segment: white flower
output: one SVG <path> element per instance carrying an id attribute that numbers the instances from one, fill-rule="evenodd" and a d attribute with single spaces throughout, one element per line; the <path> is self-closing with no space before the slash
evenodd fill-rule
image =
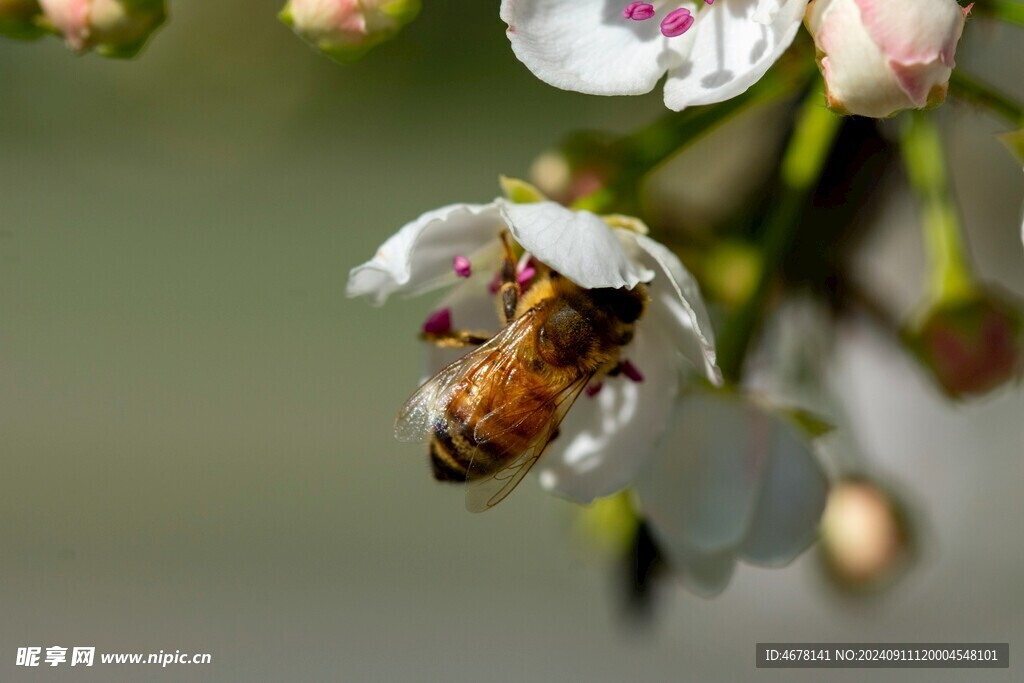
<path id="1" fill-rule="evenodd" d="M 762 566 L 779 567 L 789 563 L 814 541 L 828 493 L 827 479 L 801 430 L 788 420 L 736 395 L 706 391 L 688 392 L 679 403 L 669 429 L 663 434 L 659 457 L 651 458 L 634 484 L 644 515 L 665 555 L 687 588 L 709 598 L 726 588 L 738 558 Z"/>
<path id="2" fill-rule="evenodd" d="M 598 95 L 633 95 L 649 92 L 667 71 L 668 77 L 664 91 L 665 105 L 677 111 L 689 106 L 719 102 L 741 94 L 760 78 L 793 41 L 802 20 L 808 0 L 718 0 L 713 2 L 635 2 L 607 0 L 502 0 L 500 16 L 508 25 L 507 33 L 516 56 L 541 80 L 563 89 Z"/>
<path id="3" fill-rule="evenodd" d="M 166 14 L 163 0 L 38 0 L 48 20 L 62 33 L 68 46 L 79 52 L 92 49 L 106 57 L 128 58 L 135 55 L 149 37 L 165 20 Z"/>
<path id="4" fill-rule="evenodd" d="M 830 107 L 840 112 L 880 118 L 905 110 L 939 104 L 944 101 L 954 63 L 954 54 L 970 7 L 962 8 L 953 0 L 815 0 L 808 9 L 806 23 L 815 40 Z"/>
<path id="5" fill-rule="evenodd" d="M 485 205 L 451 205 L 420 216 L 386 241 L 372 260 L 351 270 L 348 296 L 366 296 L 379 305 L 392 293 L 415 294 L 454 284 L 426 324 L 472 330 L 495 330 L 497 319 L 493 281 L 501 250 L 496 236 L 505 227 L 529 255 L 584 287 L 632 287 L 645 282 L 651 300 L 623 354 L 639 371 L 604 379 L 599 393 L 579 398 L 561 425 L 560 434 L 538 463 L 542 487 L 584 504 L 632 485 L 653 533 L 686 586 L 701 595 L 717 595 L 729 581 L 737 558 L 770 567 L 787 564 L 813 541 L 826 498 L 827 480 L 798 427 L 736 395 L 714 390 L 681 391 L 680 355 L 687 359 L 713 383 L 721 384 L 710 323 L 696 282 L 670 250 L 640 232 L 612 225 L 638 225 L 620 218 L 607 220 L 585 211 L 573 211 L 553 202 L 515 203 L 501 199 Z M 464 350 L 436 349 L 430 352 L 428 372 L 434 374 Z"/>
<path id="6" fill-rule="evenodd" d="M 586 211 L 573 211 L 551 201 L 521 204 L 500 199 L 485 205 L 454 204 L 422 215 L 386 241 L 372 260 L 351 270 L 348 286 L 348 296 L 367 296 L 380 305 L 391 293 L 416 294 L 441 286 L 456 284 L 439 305 L 457 329 L 497 331 L 498 323 L 494 295 L 489 287 L 498 267 L 500 248 L 498 234 L 504 227 L 528 254 L 584 288 L 631 288 L 646 282 L 651 300 L 636 328 L 635 338 L 623 349 L 623 355 L 637 371 L 605 379 L 597 395 L 580 397 L 560 427 L 560 434 L 538 463 L 541 486 L 582 503 L 616 492 L 631 483 L 666 431 L 681 382 L 679 356 L 685 357 L 714 383 L 720 383 L 711 326 L 696 283 L 672 252 L 659 243 L 630 229 L 612 227 L 604 219 Z M 435 372 L 453 357 L 450 349 L 431 353 L 431 372 Z M 456 256 L 469 259 L 471 276 L 461 279 L 452 268 Z"/>

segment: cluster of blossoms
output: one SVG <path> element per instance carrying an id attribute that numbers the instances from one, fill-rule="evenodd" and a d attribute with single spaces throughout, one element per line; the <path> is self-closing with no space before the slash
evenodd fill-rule
<path id="1" fill-rule="evenodd" d="M 504 279 L 527 291 L 539 272 L 555 271 L 582 289 L 642 289 L 650 298 L 614 374 L 588 386 L 537 467 L 542 488 L 585 505 L 628 489 L 632 506 L 685 584 L 698 593 L 713 596 L 726 586 L 738 559 L 770 567 L 787 564 L 822 534 L 826 564 L 834 576 L 857 586 L 875 585 L 909 557 L 908 533 L 897 501 L 869 480 L 842 480 L 831 491 L 805 424 L 743 392 L 736 366 L 725 387 L 708 312 L 696 280 L 672 250 L 650 237 L 641 219 L 575 209 L 548 199 L 526 183 L 509 182 L 506 196 L 484 204 L 454 204 L 421 215 L 386 241 L 371 260 L 351 270 L 347 293 L 381 304 L 392 294 L 410 295 L 450 288 L 421 328 L 428 337 L 469 329 L 488 339 L 499 330 L 494 308 Z M 955 52 L 972 8 L 947 0 L 501 0 L 499 13 L 515 56 L 539 79 L 558 88 L 596 95 L 636 95 L 651 92 L 664 77 L 663 99 L 670 110 L 720 103 L 743 94 L 767 73 L 807 27 L 806 70 L 814 76 L 809 44 L 812 40 L 828 107 L 834 112 L 882 119 L 944 102 L 955 65 Z M 938 283 L 902 339 L 947 394 L 956 399 L 985 393 L 1024 373 L 1024 315 L 1018 302 L 977 283 L 963 255 L 935 132 L 915 125 L 903 141 L 912 186 L 924 198 Z M 133 57 L 166 17 L 164 0 L 0 0 L 0 35 L 29 39 L 56 33 L 75 51 L 118 57 Z M 278 18 L 315 49 L 338 62 L 351 62 L 397 34 L 420 12 L 420 0 L 288 0 Z M 558 167 L 557 198 L 566 204 L 600 194 L 606 178 Z M 429 348 L 428 377 L 453 361 L 452 349 Z M 501 234 L 509 235 L 521 257 L 513 274 L 507 254 L 503 274 Z M 1024 132 L 1006 139 L 1024 160 Z M 795 141 L 822 132 L 795 129 Z M 751 273 L 766 266 L 753 255 Z M 779 176 L 788 182 L 785 160 Z"/>
<path id="2" fill-rule="evenodd" d="M 502 0 L 501 12 L 515 55 L 539 78 L 559 88 L 600 95 L 629 95 L 649 92 L 667 71 L 664 100 L 670 109 L 719 102 L 740 94 L 758 80 L 792 43 L 804 18 L 819 50 L 819 63 L 826 82 L 829 105 L 838 111 L 878 117 L 942 102 L 953 65 L 953 56 L 969 8 L 961 9 L 954 0 L 911 0 L 895 3 L 878 0 L 816 0 L 808 7 L 807 0 L 721 0 L 696 4 L 631 2 L 615 13 L 609 9 L 613 3 L 564 0 Z"/>
<path id="3" fill-rule="evenodd" d="M 559 88 L 600 95 L 628 95 L 649 92 L 666 73 L 664 101 L 671 110 L 719 102 L 740 94 L 756 82 L 789 47 L 804 20 L 814 40 L 830 106 L 838 112 L 884 117 L 904 109 L 935 105 L 944 99 L 957 45 L 969 7 L 962 8 L 953 0 L 909 0 L 897 3 L 868 0 L 778 0 L 704 0 L 700 2 L 633 1 L 622 5 L 596 0 L 503 0 L 500 9 L 514 53 L 539 78 Z M 63 35 L 69 46 L 78 51 L 93 50 L 109 58 L 134 56 L 166 16 L 164 0 L 0 0 L 0 34 L 23 38 L 35 37 L 49 31 Z M 421 0 L 289 0 L 278 16 L 298 34 L 327 56 L 342 62 L 354 61 L 379 44 L 393 37 L 420 12 Z"/>

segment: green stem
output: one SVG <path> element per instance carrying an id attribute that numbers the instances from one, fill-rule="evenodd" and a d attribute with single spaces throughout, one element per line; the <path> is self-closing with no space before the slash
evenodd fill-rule
<path id="1" fill-rule="evenodd" d="M 988 109 L 992 112 L 1004 118 L 1017 127 L 1024 126 L 1024 106 L 1004 93 L 958 68 L 953 71 L 950 80 L 951 91 L 953 95 Z"/>
<path id="2" fill-rule="evenodd" d="M 908 118 L 901 140 L 901 150 L 911 186 L 922 201 L 924 238 L 929 259 L 930 293 L 938 301 L 963 299 L 971 295 L 975 290 L 974 279 L 966 251 L 957 209 L 947 180 L 941 138 L 933 119 L 927 113 L 913 112 Z"/>
<path id="3" fill-rule="evenodd" d="M 756 105 L 781 100 L 792 95 L 805 83 L 804 69 L 795 74 L 790 70 L 774 69 L 745 92 L 731 99 L 712 105 L 691 107 L 680 113 L 670 113 L 662 116 L 653 123 L 615 141 L 608 155 L 618 160 L 618 171 L 607 187 L 574 203 L 572 207 L 600 213 L 636 211 L 637 193 L 642 179 L 662 163 L 719 125 L 741 112 Z"/>
<path id="4" fill-rule="evenodd" d="M 798 114 L 794 132 L 782 159 L 780 198 L 770 209 L 764 220 L 762 234 L 762 249 L 763 265 L 757 286 L 748 298 L 725 324 L 718 344 L 719 364 L 727 380 L 734 383 L 739 381 L 747 351 L 760 326 L 762 313 L 779 267 L 799 225 L 800 215 L 816 185 L 842 120 L 823 106 L 821 93 L 814 89 L 805 100 Z"/>
<path id="5" fill-rule="evenodd" d="M 978 9 L 982 12 L 989 14 L 998 19 L 1019 26 L 1024 27 L 1024 3 L 1017 0 L 985 0 L 978 4 Z"/>

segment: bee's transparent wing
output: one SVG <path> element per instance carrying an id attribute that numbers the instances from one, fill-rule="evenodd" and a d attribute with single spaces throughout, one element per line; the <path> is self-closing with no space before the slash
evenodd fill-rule
<path id="1" fill-rule="evenodd" d="M 450 396 L 462 371 L 462 367 L 469 356 L 465 356 L 446 367 L 426 382 L 409 398 L 400 411 L 395 424 L 394 433 L 397 440 L 405 442 L 418 442 L 426 440 L 430 434 L 431 427 L 450 400 Z"/>
<path id="2" fill-rule="evenodd" d="M 488 373 L 508 373 L 515 357 L 517 346 L 531 330 L 534 314 L 530 311 L 511 323 L 487 342 L 453 362 L 423 384 L 406 402 L 400 411 L 396 420 L 394 431 L 397 440 L 407 442 L 418 442 L 428 439 L 436 422 L 445 419 L 446 410 L 454 395 L 469 384 L 479 385 Z"/>
<path id="3" fill-rule="evenodd" d="M 558 432 L 558 428 L 563 419 L 591 378 L 592 374 L 584 374 L 558 393 L 545 405 L 554 407 L 550 417 L 544 428 L 540 430 L 525 450 L 500 471 L 478 478 L 472 478 L 473 464 L 470 464 L 470 478 L 466 485 L 466 509 L 472 512 L 482 512 L 490 509 L 503 500 L 522 480 L 543 453 L 546 447 Z M 529 412 L 521 411 L 521 415 L 505 413 L 502 418 L 509 418 L 510 425 L 506 430 L 490 434 L 490 439 L 512 428 L 511 424 L 517 425 L 530 416 Z M 516 411 L 516 406 L 508 404 L 500 410 Z M 483 420 L 493 419 L 496 411 L 488 415 Z"/>

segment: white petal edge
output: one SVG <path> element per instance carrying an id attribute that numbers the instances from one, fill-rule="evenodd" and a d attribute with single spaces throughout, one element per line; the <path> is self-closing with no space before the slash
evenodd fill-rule
<path id="1" fill-rule="evenodd" d="M 704 598 L 712 598 L 722 593 L 729 584 L 735 569 L 736 562 L 734 554 L 729 551 L 708 554 L 697 551 L 684 545 L 663 542 L 656 528 L 651 533 L 664 552 L 673 571 L 685 588 Z"/>
<path id="2" fill-rule="evenodd" d="M 655 272 L 634 263 L 613 231 L 599 216 L 586 211 L 573 211 L 551 201 L 521 204 L 498 200 L 499 210 L 515 240 L 539 260 L 580 286 L 588 289 L 599 288 L 632 288 L 655 277 Z"/>
<path id="3" fill-rule="evenodd" d="M 652 298 L 648 313 L 659 324 L 668 326 L 674 330 L 673 338 L 677 347 L 689 361 L 715 385 L 723 384 L 721 369 L 716 365 L 716 352 L 713 328 L 697 282 L 674 253 L 662 244 L 648 237 L 621 230 L 618 235 L 624 240 L 633 242 L 641 251 L 641 260 L 656 273 L 650 292 Z"/>
<path id="4" fill-rule="evenodd" d="M 808 440 L 797 427 L 778 415 L 771 415 L 772 427 L 769 459 L 763 472 L 755 510 L 747 535 L 739 549 L 740 557 L 752 563 L 774 567 L 787 565 L 814 542 L 827 499 L 829 482 Z"/>
<path id="5" fill-rule="evenodd" d="M 561 89 L 597 95 L 635 95 L 651 91 L 668 67 L 665 60 L 670 57 L 657 20 L 633 21 L 620 16 L 628 0 L 621 3 L 592 0 L 502 0 L 499 16 L 508 26 L 507 34 L 516 57 L 539 79 Z"/>
<path id="6" fill-rule="evenodd" d="M 694 33 L 692 44 L 680 65 L 670 69 L 664 92 L 664 100 L 667 107 L 678 111 L 690 106 L 720 102 L 741 94 L 758 81 L 792 42 L 802 21 L 808 0 L 787 0 L 778 7 L 770 24 L 764 24 L 765 8 L 759 4 L 764 0 L 720 0 L 701 12 L 690 31 Z"/>
<path id="7" fill-rule="evenodd" d="M 346 293 L 348 297 L 368 296 L 374 304 L 383 304 L 391 293 L 415 294 L 456 281 L 451 265 L 455 255 L 473 256 L 498 237 L 502 225 L 496 203 L 479 205 L 467 204 L 453 204 L 426 213 L 404 226 L 381 246 L 372 260 L 351 269 Z"/>
<path id="8" fill-rule="evenodd" d="M 678 368 L 670 340 L 660 331 L 641 321 L 632 342 L 623 349 L 623 357 L 631 360 L 645 378 L 643 382 L 635 383 L 622 376 L 604 379 L 600 392 L 594 397 L 581 396 L 562 423 L 559 436 L 538 464 L 542 487 L 565 498 L 584 503 L 612 494 L 629 485 L 654 451 L 673 411 L 680 380 Z"/>

